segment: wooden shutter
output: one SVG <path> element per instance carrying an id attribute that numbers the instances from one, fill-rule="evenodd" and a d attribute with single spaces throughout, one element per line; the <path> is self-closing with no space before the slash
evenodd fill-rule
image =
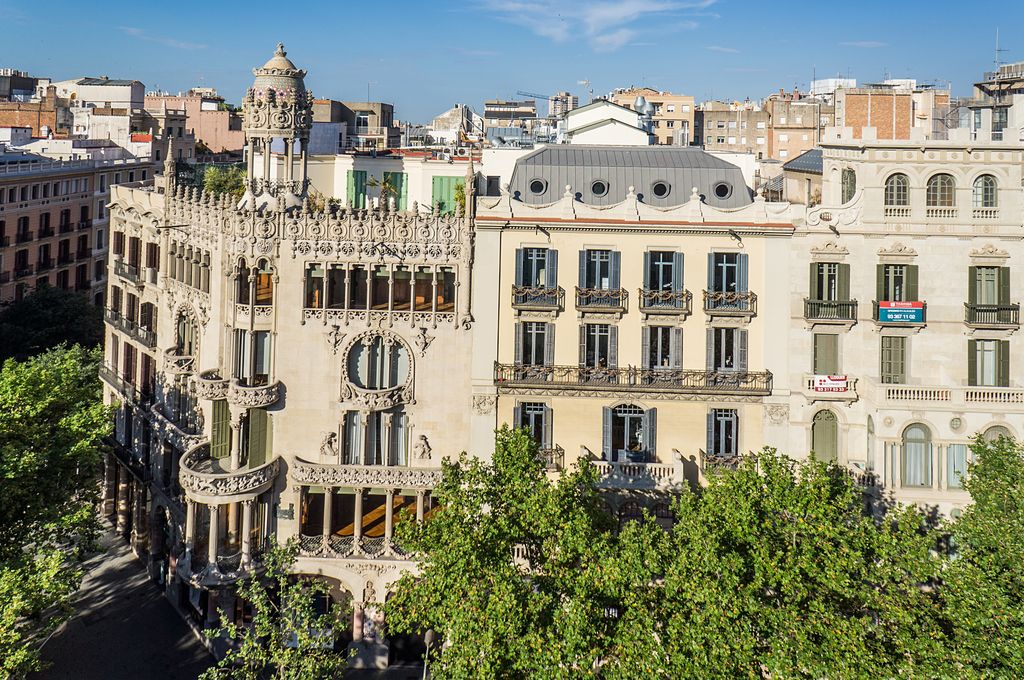
<path id="1" fill-rule="evenodd" d="M 515 252 L 515 286 L 524 286 L 525 249 L 521 248 L 517 248 Z"/>
<path id="2" fill-rule="evenodd" d="M 682 328 L 672 328 L 670 332 L 670 364 L 672 369 L 682 369 L 682 354 L 683 332 Z"/>
<path id="3" fill-rule="evenodd" d="M 848 264 L 841 263 L 837 265 L 838 285 L 838 299 L 842 301 L 847 301 L 851 299 L 850 294 L 850 265 Z"/>
<path id="4" fill-rule="evenodd" d="M 977 342 L 974 340 L 968 340 L 968 386 L 976 386 L 978 383 L 977 368 Z"/>
<path id="5" fill-rule="evenodd" d="M 544 365 L 549 366 L 554 365 L 555 339 L 555 323 L 545 323 L 545 330 Z"/>
<path id="6" fill-rule="evenodd" d="M 978 267 L 974 266 L 969 266 L 968 273 L 968 302 L 972 304 L 977 304 L 978 300 Z"/>
<path id="7" fill-rule="evenodd" d="M 646 370 L 651 368 L 650 352 L 651 334 L 651 328 L 645 325 L 642 329 L 642 349 L 641 364 L 642 368 Z"/>
<path id="8" fill-rule="evenodd" d="M 749 277 L 748 266 L 749 258 L 747 254 L 743 253 L 738 255 L 738 279 L 737 292 L 747 292 L 749 289 L 749 284 L 748 275 Z"/>
<path id="9" fill-rule="evenodd" d="M 815 334 L 813 337 L 814 349 L 814 373 L 820 375 L 830 375 L 838 373 L 838 340 L 839 336 L 836 334 Z"/>
<path id="10" fill-rule="evenodd" d="M 610 266 L 609 289 L 612 290 L 619 290 L 620 288 L 621 253 L 618 251 L 610 251 Z"/>
<path id="11" fill-rule="evenodd" d="M 406 210 L 408 205 L 408 184 L 405 173 L 395 173 L 395 176 L 399 179 L 400 185 L 398 207 L 399 210 Z"/>
<path id="12" fill-rule="evenodd" d="M 520 364 L 524 363 L 523 358 L 523 350 L 524 322 L 517 322 L 515 328 L 514 351 L 514 363 Z"/>
<path id="13" fill-rule="evenodd" d="M 553 249 L 548 249 L 546 253 L 546 278 L 545 285 L 549 288 L 557 288 L 558 284 L 557 281 L 558 251 Z"/>
<path id="14" fill-rule="evenodd" d="M 811 262 L 809 266 L 809 298 L 812 300 L 821 300 L 821 295 L 818 284 L 818 272 L 819 264 Z"/>
<path id="15" fill-rule="evenodd" d="M 579 328 L 579 366 L 582 367 L 586 366 L 586 352 L 587 330 L 587 324 L 581 324 Z"/>
<path id="16" fill-rule="evenodd" d="M 998 267 L 998 304 L 1004 306 L 1010 304 L 1010 267 Z"/>
<path id="17" fill-rule="evenodd" d="M 1009 340 L 999 340 L 997 346 L 997 361 L 998 373 L 997 377 L 998 381 L 998 386 L 1005 387 L 1009 386 Z"/>
<path id="18" fill-rule="evenodd" d="M 708 260 L 707 267 L 707 291 L 714 291 L 714 267 L 715 265 L 714 252 L 709 252 L 707 259 Z"/>
<path id="19" fill-rule="evenodd" d="M 579 250 L 579 288 L 586 288 L 587 258 L 588 254 L 588 250 Z"/>
<path id="20" fill-rule="evenodd" d="M 230 417 L 230 411 L 226 400 L 214 400 L 213 405 L 211 448 L 211 458 L 220 459 L 230 457 L 231 438 Z"/>
<path id="21" fill-rule="evenodd" d="M 918 265 L 906 265 L 906 300 L 911 301 L 920 301 L 918 283 Z"/>
<path id="22" fill-rule="evenodd" d="M 514 407 L 513 412 L 513 419 L 512 426 L 517 429 L 523 427 L 522 412 L 522 408 L 521 404 L 517 402 Z"/>
<path id="23" fill-rule="evenodd" d="M 652 286 L 651 277 L 651 254 L 649 251 L 643 253 L 643 260 L 642 285 L 645 290 L 650 290 Z"/>
<path id="24" fill-rule="evenodd" d="M 714 444 L 714 431 L 715 425 L 714 408 L 707 413 L 706 420 L 706 448 L 705 453 L 708 455 L 715 455 Z"/>
<path id="25" fill-rule="evenodd" d="M 355 176 L 353 170 L 347 170 L 346 187 L 346 197 L 348 205 L 352 208 L 356 208 Z"/>
<path id="26" fill-rule="evenodd" d="M 609 353 L 608 364 L 609 368 L 618 368 L 618 327 L 615 325 L 609 325 Z"/>
<path id="27" fill-rule="evenodd" d="M 736 370 L 742 372 L 747 372 L 747 330 L 734 330 L 734 354 L 736 358 Z"/>
<path id="28" fill-rule="evenodd" d="M 715 328 L 708 328 L 706 332 L 706 371 L 715 371 L 715 353 L 714 349 L 715 345 L 715 335 L 719 330 Z"/>
<path id="29" fill-rule="evenodd" d="M 673 288 L 673 292 L 682 292 L 684 289 L 684 254 L 681 252 L 675 252 L 673 255 L 673 279 L 672 284 Z"/>
<path id="30" fill-rule="evenodd" d="M 886 301 L 885 292 L 885 265 L 879 263 L 876 267 L 876 301 Z"/>
<path id="31" fill-rule="evenodd" d="M 653 462 L 657 460 L 656 453 L 657 436 L 656 425 L 656 409 L 652 408 L 644 411 L 643 429 L 643 433 L 645 452 L 648 457 L 648 461 Z"/>
<path id="32" fill-rule="evenodd" d="M 553 411 L 548 405 L 544 405 L 543 410 L 543 428 L 542 426 L 543 437 L 542 448 L 553 448 L 553 438 L 552 434 L 553 426 Z"/>
<path id="33" fill-rule="evenodd" d="M 609 407 L 603 407 L 602 411 L 603 415 L 602 438 L 602 455 L 605 460 L 613 461 L 612 440 L 612 409 Z"/>
<path id="34" fill-rule="evenodd" d="M 266 446 L 267 442 L 267 412 L 263 409 L 249 409 L 247 417 L 248 425 L 248 435 L 247 439 L 248 449 L 248 465 L 250 469 L 263 465 L 267 460 Z"/>

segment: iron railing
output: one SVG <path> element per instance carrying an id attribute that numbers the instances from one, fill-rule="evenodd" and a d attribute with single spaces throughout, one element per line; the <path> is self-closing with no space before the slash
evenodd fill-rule
<path id="1" fill-rule="evenodd" d="M 628 302 L 628 291 L 623 289 L 583 288 L 576 286 L 576 308 L 581 309 L 592 309 L 625 310 Z"/>
<path id="2" fill-rule="evenodd" d="M 133 320 L 127 318 L 119 312 L 109 308 L 105 310 L 105 320 L 119 330 L 131 336 L 148 347 L 153 348 L 156 344 L 156 335 L 155 331 L 145 328 Z"/>
<path id="3" fill-rule="evenodd" d="M 136 284 L 141 283 L 139 268 L 137 265 L 133 265 L 121 260 L 114 260 L 114 270 L 115 274 Z"/>
<path id="4" fill-rule="evenodd" d="M 638 289 L 638 297 L 642 311 L 649 313 L 653 312 L 690 314 L 692 309 L 692 294 L 689 290 L 668 291 L 645 289 Z"/>
<path id="5" fill-rule="evenodd" d="M 972 325 L 985 326 L 1018 326 L 1020 307 L 1018 303 L 1002 305 L 993 304 L 965 303 L 965 323 Z"/>
<path id="6" fill-rule="evenodd" d="M 732 314 L 741 315 L 756 315 L 757 294 L 749 291 L 730 292 L 726 291 L 708 291 L 703 291 L 704 312 L 709 313 L 728 315 Z"/>
<path id="7" fill-rule="evenodd" d="M 823 320 L 854 321 L 857 317 L 857 300 L 821 300 L 804 298 L 804 319 Z"/>
<path id="8" fill-rule="evenodd" d="M 651 391 L 679 394 L 741 394 L 766 396 L 771 394 L 772 374 L 768 371 L 716 371 L 685 369 L 642 369 L 634 367 L 610 368 L 555 365 L 551 366 L 495 363 L 494 380 L 497 387 L 525 387 L 620 391 Z"/>
<path id="9" fill-rule="evenodd" d="M 557 287 L 552 288 L 525 286 L 512 286 L 512 304 L 514 308 L 527 309 L 561 309 L 564 305 L 564 289 Z"/>
<path id="10" fill-rule="evenodd" d="M 564 466 L 564 450 L 561 446 L 555 445 L 551 447 L 543 448 L 538 449 L 538 456 L 546 469 L 553 470 L 561 470 Z"/>

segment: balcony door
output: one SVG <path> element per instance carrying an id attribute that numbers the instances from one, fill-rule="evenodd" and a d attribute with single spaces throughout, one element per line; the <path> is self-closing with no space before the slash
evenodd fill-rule
<path id="1" fill-rule="evenodd" d="M 587 368 L 615 368 L 617 364 L 617 327 L 609 324 L 585 324 L 581 327 L 580 336 L 580 366 Z"/>
<path id="2" fill-rule="evenodd" d="M 656 409 L 644 409 L 634 404 L 621 404 L 614 407 L 604 407 L 603 412 L 603 450 L 605 459 L 615 462 L 652 462 L 656 460 Z"/>
<path id="3" fill-rule="evenodd" d="M 734 371 L 745 372 L 747 368 L 747 331 L 730 327 L 719 327 L 707 329 L 707 370 L 713 372 L 725 372 Z"/>
<path id="4" fill-rule="evenodd" d="M 748 288 L 748 258 L 746 254 L 730 252 L 714 252 L 708 254 L 708 290 L 715 292 L 746 292 Z"/>
<path id="5" fill-rule="evenodd" d="M 614 290 L 619 288 L 620 254 L 616 251 L 600 249 L 590 249 L 580 251 L 580 288 L 604 290 Z"/>

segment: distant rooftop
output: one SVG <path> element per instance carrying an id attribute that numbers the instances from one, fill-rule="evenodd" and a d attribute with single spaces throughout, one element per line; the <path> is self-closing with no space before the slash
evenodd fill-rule
<path id="1" fill-rule="evenodd" d="M 140 82 L 136 80 L 118 79 L 111 79 L 103 77 L 99 78 L 83 78 L 77 82 L 78 85 L 97 86 L 109 85 L 110 86 L 127 86 Z"/>
<path id="2" fill-rule="evenodd" d="M 822 148 L 813 148 L 787 162 L 783 166 L 783 171 L 789 171 L 821 175 L 823 172 Z"/>

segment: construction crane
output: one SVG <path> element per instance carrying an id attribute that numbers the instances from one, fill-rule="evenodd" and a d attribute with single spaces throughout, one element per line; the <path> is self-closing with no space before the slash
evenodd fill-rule
<path id="1" fill-rule="evenodd" d="M 531 97 L 535 99 L 543 100 L 547 100 L 551 97 L 548 95 L 540 94 L 519 90 L 515 93 L 519 96 Z"/>

